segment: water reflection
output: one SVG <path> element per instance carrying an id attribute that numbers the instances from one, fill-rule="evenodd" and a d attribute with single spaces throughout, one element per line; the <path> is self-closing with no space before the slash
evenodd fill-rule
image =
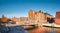
<path id="1" fill-rule="evenodd" d="M 26 29 L 20 26 L 14 26 L 12 27 L 0 26 L 0 33 L 55 33 L 57 32 L 53 29 L 55 28 L 50 28 L 48 31 L 48 28 L 44 29 L 45 28 L 39 28 L 41 27 L 30 30 L 23 30 Z"/>
<path id="2" fill-rule="evenodd" d="M 12 26 L 8 27 L 4 26 L 0 26 L 0 33 L 28 33 L 27 30 L 23 30 L 25 29 L 21 26 Z"/>
<path id="3" fill-rule="evenodd" d="M 49 33 L 57 33 L 53 30 L 55 29 L 51 29 Z"/>
<path id="4" fill-rule="evenodd" d="M 28 31 L 24 29 L 24 27 L 20 25 L 16 26 L 5 26 L 5 24 L 16 24 L 11 22 L 10 22 L 8 23 L 0 23 L 0 33 L 28 33 Z"/>
<path id="5" fill-rule="evenodd" d="M 56 33 L 56 32 L 54 28 L 46 28 L 48 27 L 43 28 L 41 27 L 37 27 L 33 29 L 29 30 L 25 30 L 26 27 L 20 26 L 12 26 L 8 27 L 3 25 L 4 26 L 0 26 L 0 33 Z M 7 23 L 7 24 L 11 24 L 9 23 L 11 22 Z M 58 30 L 57 31 L 60 31 L 60 29 Z M 14 24 L 16 23 L 11 23 Z M 1 22 L 0 24 L 2 24 Z M 58 32 L 58 33 L 59 33 L 60 32 Z"/>

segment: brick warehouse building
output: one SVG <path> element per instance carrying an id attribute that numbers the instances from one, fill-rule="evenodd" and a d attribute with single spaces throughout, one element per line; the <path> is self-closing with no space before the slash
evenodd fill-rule
<path id="1" fill-rule="evenodd" d="M 28 13 L 28 17 L 24 17 L 16 18 L 17 17 L 9 18 L 13 21 L 18 22 L 23 22 L 21 21 L 25 22 L 27 21 L 30 22 L 45 22 L 43 23 L 47 22 L 47 18 L 55 18 L 53 16 L 47 13 L 42 12 L 41 10 L 37 11 L 37 12 L 31 9 L 30 9 Z M 1 17 L 0 19 L 2 19 Z"/>
<path id="2" fill-rule="evenodd" d="M 2 18 L 0 18 L 0 22 L 7 22 L 8 20 L 8 18 L 3 15 L 2 14 Z"/>
<path id="3" fill-rule="evenodd" d="M 47 18 L 55 18 L 53 16 L 47 13 L 42 12 L 41 10 L 37 12 L 35 12 L 35 11 L 31 9 L 28 14 L 28 20 L 32 22 L 45 22 L 43 23 L 47 22 Z"/>
<path id="4" fill-rule="evenodd" d="M 56 11 L 56 15 L 55 22 L 56 24 L 60 24 L 60 11 L 58 11 L 57 13 Z"/>

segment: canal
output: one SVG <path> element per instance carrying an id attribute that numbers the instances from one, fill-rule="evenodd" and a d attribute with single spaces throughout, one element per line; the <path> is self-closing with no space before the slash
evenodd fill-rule
<path id="1" fill-rule="evenodd" d="M 4 27 L 5 23 L 2 27 L 1 24 L 0 22 L 0 33 L 60 33 L 60 28 L 55 28 L 49 27 L 37 26 L 36 27 L 32 29 L 26 30 L 25 29 L 23 26 L 5 26 Z M 32 26 L 33 26 L 33 25 L 32 24 Z"/>
<path id="2" fill-rule="evenodd" d="M 43 27 L 39 27 L 31 30 L 29 30 L 29 33 L 60 33 L 60 29 L 59 28 L 55 28 Z"/>
<path id="3" fill-rule="evenodd" d="M 60 33 L 60 28 L 55 28 L 43 27 L 37 27 L 29 30 L 25 30 L 22 26 L 14 26 L 8 27 L 4 26 L 0 26 L 0 33 Z"/>

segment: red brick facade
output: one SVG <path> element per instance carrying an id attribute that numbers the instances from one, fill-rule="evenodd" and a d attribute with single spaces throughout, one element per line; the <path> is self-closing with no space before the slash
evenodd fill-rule
<path id="1" fill-rule="evenodd" d="M 56 16 L 55 21 L 56 24 L 60 24 L 60 12 L 56 12 Z"/>
<path id="2" fill-rule="evenodd" d="M 12 21 L 17 22 L 23 22 L 21 21 L 27 22 L 25 21 L 32 22 L 47 22 L 47 16 L 49 18 L 53 18 L 53 16 L 49 15 L 51 14 L 45 13 L 40 10 L 37 12 L 33 11 L 35 10 L 30 10 L 28 14 L 28 17 L 24 17 L 16 18 L 17 17 L 10 18 Z M 7 20 L 6 18 L 2 18 L 2 19 Z"/>
<path id="3" fill-rule="evenodd" d="M 35 10 L 30 10 L 28 14 L 28 18 L 30 22 L 31 21 L 39 22 L 37 21 L 42 22 L 47 22 L 47 16 L 49 18 L 53 18 L 53 16 L 47 13 L 42 12 L 41 10 L 37 12 L 33 11 Z"/>

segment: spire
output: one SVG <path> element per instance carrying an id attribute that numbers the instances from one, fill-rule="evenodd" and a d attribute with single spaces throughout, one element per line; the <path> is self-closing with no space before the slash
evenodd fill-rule
<path id="1" fill-rule="evenodd" d="M 42 12 L 40 9 L 39 12 Z"/>
<path id="2" fill-rule="evenodd" d="M 15 15 L 14 18 L 16 18 Z"/>
<path id="3" fill-rule="evenodd" d="M 31 8 L 30 11 L 33 11 Z"/>
<path id="4" fill-rule="evenodd" d="M 43 13 L 42 10 L 39 10 L 39 13 Z"/>
<path id="5" fill-rule="evenodd" d="M 2 15 L 2 19 L 3 18 L 6 16 Z"/>

